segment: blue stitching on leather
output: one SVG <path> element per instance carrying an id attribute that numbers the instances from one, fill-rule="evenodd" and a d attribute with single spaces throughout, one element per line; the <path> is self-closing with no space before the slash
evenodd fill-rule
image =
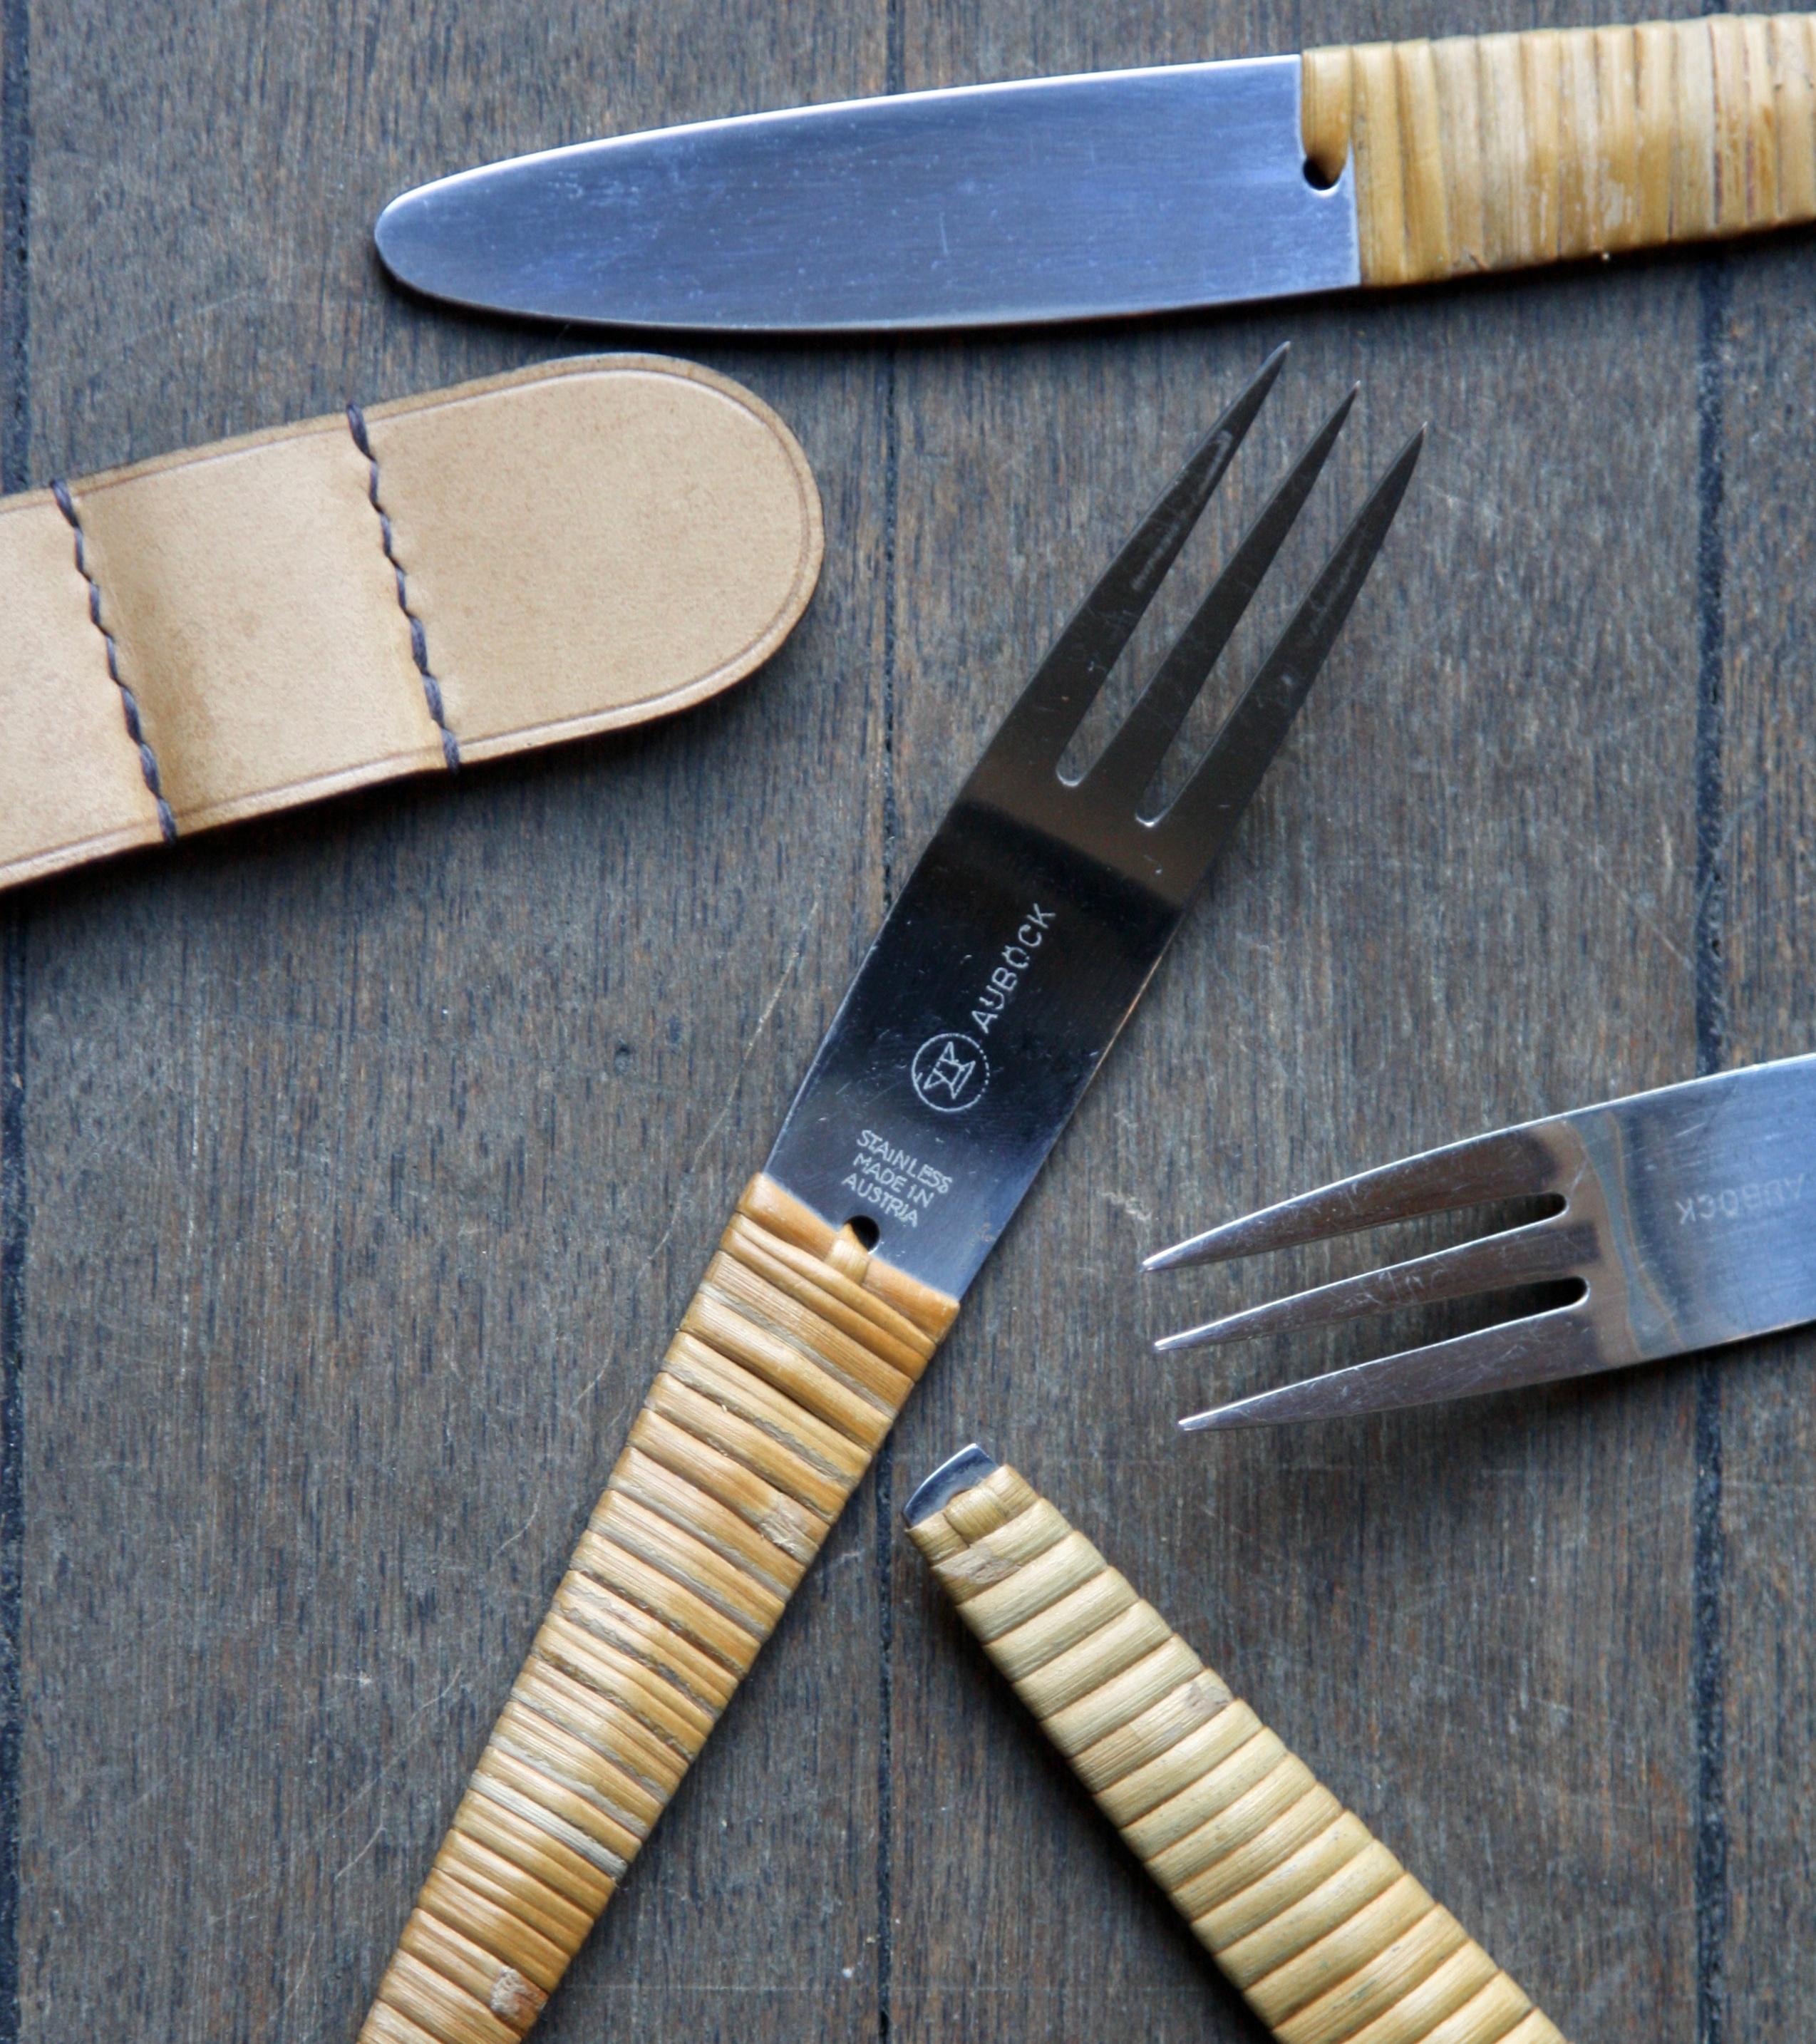
<path id="1" fill-rule="evenodd" d="M 457 739 L 446 721 L 440 686 L 429 664 L 424 629 L 419 617 L 409 607 L 404 569 L 394 554 L 393 526 L 379 496 L 379 466 L 370 442 L 363 411 L 357 404 L 349 403 L 345 411 L 355 445 L 369 464 L 368 499 L 378 517 L 384 554 L 394 572 L 398 605 L 409 625 L 412 655 L 420 674 L 428 710 L 440 736 L 443 756 L 449 771 L 459 770 L 460 759 Z"/>
<path id="2" fill-rule="evenodd" d="M 75 563 L 89 588 L 88 610 L 90 620 L 104 640 L 107 673 L 120 693 L 128 734 L 137 750 L 144 781 L 154 801 L 161 834 L 165 843 L 175 842 L 179 834 L 173 813 L 162 791 L 160 771 L 155 753 L 144 734 L 139 707 L 133 691 L 120 674 L 116 639 L 103 622 L 99 584 L 87 566 L 85 534 L 69 488 L 60 480 L 53 480 L 51 487 L 56 503 L 75 534 Z"/>

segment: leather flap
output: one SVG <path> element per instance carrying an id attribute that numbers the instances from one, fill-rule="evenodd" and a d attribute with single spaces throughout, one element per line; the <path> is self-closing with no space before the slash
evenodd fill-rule
<path id="1" fill-rule="evenodd" d="M 126 728 L 120 690 L 109 674 L 104 640 L 89 619 L 87 586 L 75 565 L 72 532 L 48 491 L 0 502 L 0 885 L 23 881 L 86 859 L 159 841 L 159 811 Z"/>
<path id="2" fill-rule="evenodd" d="M 801 614 L 816 579 L 824 546 L 818 494 L 799 445 L 767 405 L 713 371 L 652 356 L 582 357 L 150 461 L 0 504 L 0 596 L 10 621 L 0 659 L 0 887 L 109 852 L 405 774 L 436 770 L 668 713 L 731 685 L 768 658 Z"/>
<path id="3" fill-rule="evenodd" d="M 804 456 L 773 413 L 726 378 L 658 359 L 621 359 L 608 367 L 582 360 L 506 377 L 461 392 L 378 407 L 367 415 L 382 501 L 463 757 L 472 759 L 639 720 L 701 700 L 758 666 L 783 640 L 812 592 L 821 555 L 818 495 Z"/>
<path id="4" fill-rule="evenodd" d="M 100 594 L 101 624 L 114 641 L 120 675 L 132 688 L 179 833 L 282 807 L 351 786 L 442 764 L 441 747 L 411 655 L 409 631 L 365 493 L 367 466 L 343 421 L 330 418 L 282 436 L 124 470 L 72 486 L 69 492 L 86 540 L 86 567 Z"/>

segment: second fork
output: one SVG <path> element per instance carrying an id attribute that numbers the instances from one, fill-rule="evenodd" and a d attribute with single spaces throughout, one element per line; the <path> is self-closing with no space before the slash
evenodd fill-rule
<path id="1" fill-rule="evenodd" d="M 1497 1132 L 1369 1171 L 1210 1230 L 1147 1258 L 1149 1271 L 1244 1257 L 1418 1217 L 1513 1199 L 1549 1197 L 1557 1210 L 1527 1224 L 1226 1316 L 1158 1342 L 1162 1353 L 1314 1328 L 1390 1310 L 1553 1283 L 1571 1285 L 1577 1296 L 1555 1308 L 1252 1396 L 1181 1421 L 1187 1430 L 1218 1430 L 1367 1412 L 1587 1374 L 1760 1335 L 1816 1319 L 1816 1056 L 1804 1056 L 1712 1076 Z"/>

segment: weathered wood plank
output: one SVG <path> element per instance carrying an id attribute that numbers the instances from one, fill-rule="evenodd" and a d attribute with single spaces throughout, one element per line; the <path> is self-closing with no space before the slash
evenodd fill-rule
<path id="1" fill-rule="evenodd" d="M 350 2036 L 555 1574 L 701 1266 L 881 905 L 879 638 L 882 386 L 870 358 L 719 355 L 797 427 L 824 482 L 831 559 L 810 620 L 774 667 L 720 705 L 655 732 L 220 840 L 36 897 L 31 1281 L 23 2034 L 46 2041 L 133 2027 L 165 2038 Z M 787 48 L 731 36 L 714 9 L 517 10 L 470 6 L 376 17 L 241 5 L 188 18 L 43 7 L 36 19 L 35 474 L 112 461 L 361 398 L 384 397 L 555 350 L 563 339 L 445 318 L 390 294 L 367 251 L 372 213 L 397 186 L 481 155 L 679 113 L 862 89 L 879 83 L 880 34 L 862 11 L 826 7 Z M 849 2036 L 870 2022 L 878 1740 L 872 1677 L 878 1627 L 870 1527 L 861 1511 L 832 1550 L 550 2019 L 547 2034 Z"/>
<path id="2" fill-rule="evenodd" d="M 25 1273 L 27 1235 L 25 1097 L 25 943 L 29 906 L 15 901 L 0 914 L 0 2032 L 17 2031 L 20 1753 L 23 1722 L 21 1647 L 23 1502 L 22 1430 Z M 17 490 L 25 480 L 29 415 L 27 257 L 29 254 L 29 120 L 28 18 L 21 0 L 0 8 L 0 490 Z"/>
<path id="3" fill-rule="evenodd" d="M 1730 1064 L 1809 1051 L 1816 1035 L 1816 685 L 1811 663 L 1816 641 L 1816 509 L 1810 503 L 1810 389 L 1816 345 L 1805 316 L 1814 247 L 1803 237 L 1727 264 L 1715 310 L 1721 354 L 1718 484 L 1722 638 L 1718 651 L 1721 718 L 1719 832 L 1715 840 L 1722 1057 Z M 1816 1954 L 1786 1927 L 1809 1922 L 1816 1907 L 1816 1873 L 1803 1822 L 1816 1794 L 1816 1431 L 1810 1396 L 1816 1338 L 1809 1332 L 1728 1354 L 1708 1374 L 1721 1460 L 1713 1477 L 1718 1535 L 1707 1573 L 1711 1630 L 1726 1713 L 1715 1836 L 1726 1842 L 1726 1938 L 1720 1985 L 1728 2038 L 1768 2037 L 1808 2027 L 1816 2006 Z"/>
<path id="4" fill-rule="evenodd" d="M 1362 1262 L 1360 1247 L 1137 1289 L 1138 1254 L 1212 1218 L 1429 1143 L 1690 1071 L 1695 1051 L 1688 949 L 1694 846 L 1696 287 L 1692 267 L 1657 265 L 1405 299 L 904 359 L 902 784 L 906 835 L 926 829 L 951 783 L 950 674 L 989 678 L 961 728 L 972 743 L 1192 436 L 1277 338 L 1293 337 L 1296 358 L 1220 524 L 1224 536 L 1353 375 L 1364 378 L 1363 405 L 1335 471 L 1347 501 L 1421 417 L 1432 436 L 1399 532 L 1234 853 L 978 1289 L 897 1450 L 905 1481 L 973 1434 L 1012 1458 L 1074 1516 L 1577 2037 L 1687 2037 L 1695 1974 L 1690 1708 L 1692 1387 L 1684 1371 L 1365 1425 L 1187 1444 L 1169 1427 L 1208 1389 L 1369 1352 L 1368 1331 L 1212 1366 L 1155 1362 L 1145 1339 L 1219 1301 Z M 1146 2035 L 1252 2035 L 1253 2027 L 1074 1792 L 904 1555 L 896 1572 L 896 2019 L 914 2037 L 1108 2036 L 1138 2006 Z M 1211 37 L 1181 10 L 1120 10 L 1114 17 L 950 6 L 912 17 L 908 83 L 1290 47 L 1287 19 L 1219 14 Z M 1325 10 L 1308 38 L 1417 29 Z M 1327 502 L 1292 556 L 1299 580 L 1338 528 Z"/>

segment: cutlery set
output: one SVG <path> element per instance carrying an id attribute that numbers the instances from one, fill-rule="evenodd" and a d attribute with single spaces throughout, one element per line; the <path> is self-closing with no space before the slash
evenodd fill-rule
<path id="1" fill-rule="evenodd" d="M 1100 1062 L 1288 730 L 1368 573 L 1412 476 L 1420 436 L 1388 466 L 1177 798 L 1149 805 L 1161 761 L 1319 478 L 1354 397 L 1344 399 L 1271 496 L 1119 728 L 1077 779 L 1059 762 L 1280 371 L 1277 353 L 1179 472 L 1007 713 L 879 932 L 689 1308 L 459 1808 L 363 2033 L 400 2044 L 466 2036 L 482 2003 L 516 2034 L 532 2020 L 774 1623 Z M 394 200 L 377 224 L 379 253 L 400 282 L 461 305 L 546 319 L 751 332 L 894 331 L 1102 318 L 1450 278 L 1816 219 L 1816 16 L 1784 15 L 1414 42 L 896 95 L 591 141 L 452 175 Z M 972 1447 L 931 1477 L 908 1508 L 908 1529 L 967 1623 L 1218 1962 L 1283 2044 L 1541 2044 L 1561 2034 L 1455 1922 L 1031 1486 Z M 1408 1160 L 1215 1228 L 1148 1259 L 1150 1271 L 1248 1255 L 1414 1216 L 1523 1198 L 1549 1209 L 1522 1227 L 1221 1318 L 1159 1343 L 1166 1353 L 1446 1300 L 1568 1285 L 1566 1303 L 1187 1418 L 1193 1431 L 1357 1413 L 1603 1370 L 1816 1319 L 1816 1059 L 1791 1060 L 1538 1122 Z"/>
<path id="2" fill-rule="evenodd" d="M 1156 797 L 1161 766 L 1321 477 L 1357 394 L 1344 396 L 1269 496 L 1115 732 L 1076 778 L 1060 763 L 1282 373 L 1278 350 L 1169 482 L 1004 715 L 887 915 L 692 1297 L 458 1806 L 359 2034 L 371 2044 L 508 2044 L 531 2027 L 771 1633 L 1127 1019 L 1288 733 L 1380 552 L 1415 471 L 1421 431 L 1383 469 L 1177 795 Z M 487 312 L 660 329 L 865 333 L 1100 319 L 1441 280 L 1816 221 L 1816 15 L 1783 14 L 1405 42 L 896 95 L 592 140 L 451 175 L 392 201 L 375 232 L 393 276 L 422 293 Z M 808 599 L 823 537 L 811 476 L 781 422 L 726 379 L 643 356 L 555 366 L 0 503 L 0 565 L 26 652 L 0 657 L 0 711 L 36 734 L 0 828 L 0 885 L 193 827 L 681 707 L 766 658 Z M 1282 2044 L 1554 2044 L 1561 2034 L 1415 1879 L 1029 1483 L 973 1446 L 930 1476 L 907 1508 L 908 1531 L 967 1626 L 1223 1970 Z M 1816 1055 L 1713 1076 L 1454 1143 L 1221 1224 L 1147 1258 L 1151 1274 L 1284 1250 L 1411 1219 L 1522 1201 L 1544 1210 L 1496 1233 L 1221 1316 L 1158 1342 L 1169 1355 L 1453 1300 L 1565 1294 L 1494 1324 L 1224 1403 L 1180 1423 L 1202 1432 L 1350 1416 L 1621 1368 L 1816 1320 Z M 573 590 L 541 592 L 561 629 L 515 620 L 518 540 L 470 516 L 466 478 L 518 459 L 526 502 L 552 467 L 599 559 L 566 549 Z M 305 633 L 328 578 L 359 628 L 337 712 Z M 254 547 L 228 581 L 286 590 L 263 648 L 192 568 Z M 308 670 L 314 722 L 300 738 L 240 678 L 267 674 L 288 703 L 290 667 Z M 630 672 L 666 635 L 686 651 L 659 673 Z M 595 609 L 628 589 L 643 606 L 629 625 Z M 681 498 L 719 522 L 676 523 Z"/>

